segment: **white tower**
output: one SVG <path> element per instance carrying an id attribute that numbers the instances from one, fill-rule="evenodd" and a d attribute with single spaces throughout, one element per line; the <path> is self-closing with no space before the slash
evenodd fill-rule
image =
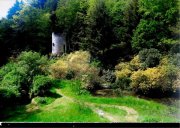
<path id="1" fill-rule="evenodd" d="M 66 52 L 66 45 L 65 36 L 64 35 L 59 33 L 54 33 L 53 31 L 52 36 L 52 55 L 61 55 Z"/>

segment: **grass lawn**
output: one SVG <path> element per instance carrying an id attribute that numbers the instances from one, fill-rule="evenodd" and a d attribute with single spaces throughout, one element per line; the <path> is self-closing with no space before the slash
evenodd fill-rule
<path id="1" fill-rule="evenodd" d="M 137 112 L 137 122 L 179 122 L 178 118 L 174 115 L 180 112 L 177 107 L 171 107 L 152 101 L 150 101 L 130 96 L 116 97 L 95 97 L 88 94 L 77 95 L 77 93 L 82 93 L 79 90 L 80 85 L 78 81 L 70 81 L 65 80 L 61 81 L 56 81 L 56 87 L 52 88 L 50 92 L 55 93 L 60 96 L 55 98 L 49 97 L 43 98 L 43 100 L 36 98 L 34 103 L 24 106 L 17 107 L 17 108 L 8 112 L 9 117 L 2 121 L 25 122 L 112 122 L 105 116 L 101 116 L 97 113 L 92 110 L 95 107 L 101 110 L 117 117 L 121 117 L 121 119 L 126 116 L 128 112 L 122 109 L 118 109 L 113 106 L 123 106 L 133 110 Z M 94 104 L 93 108 L 92 106 L 87 104 Z M 126 122 L 126 120 L 123 121 Z"/>

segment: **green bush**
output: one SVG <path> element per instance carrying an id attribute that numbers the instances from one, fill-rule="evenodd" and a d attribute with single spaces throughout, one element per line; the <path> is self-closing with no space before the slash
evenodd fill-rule
<path id="1" fill-rule="evenodd" d="M 130 86 L 131 81 L 130 77 L 122 77 L 118 79 L 117 79 L 115 83 L 113 84 L 113 88 L 118 88 L 122 90 L 130 90 L 131 89 Z"/>
<path id="2" fill-rule="evenodd" d="M 178 67 L 180 67 L 180 53 L 176 53 L 178 54 L 175 54 L 169 57 L 170 61 L 170 63 L 177 66 Z"/>
<path id="3" fill-rule="evenodd" d="M 171 48 L 170 50 L 170 54 L 175 54 L 180 53 L 180 43 L 175 43 Z"/>
<path id="4" fill-rule="evenodd" d="M 31 78 L 32 77 L 38 74 L 42 74 L 43 75 L 47 74 L 47 70 L 48 62 L 49 62 L 47 57 L 45 56 L 41 56 L 40 53 L 34 52 L 32 51 L 26 52 L 27 51 L 23 52 L 19 55 L 17 59 L 18 63 L 20 66 L 25 65 L 27 65 L 28 71 L 29 69 L 28 74 Z"/>
<path id="5" fill-rule="evenodd" d="M 143 68 L 154 67 L 158 65 L 161 57 L 161 55 L 157 49 L 152 48 L 150 49 L 144 49 L 140 51 L 138 55 L 139 55 L 139 58 L 142 64 L 142 66 Z"/>
<path id="6" fill-rule="evenodd" d="M 102 76 L 101 77 L 104 81 L 112 83 L 114 83 L 116 79 L 115 73 L 113 71 L 109 70 L 103 70 L 102 72 Z"/>
<path id="7" fill-rule="evenodd" d="M 49 90 L 52 84 L 52 82 L 51 78 L 47 77 L 49 76 L 38 75 L 34 77 L 31 90 L 30 93 L 31 93 L 31 97 L 38 96 L 39 95 L 40 96 L 44 96 Z"/>
<path id="8" fill-rule="evenodd" d="M 1 106 L 4 106 L 6 103 L 11 104 L 11 101 L 13 101 L 13 104 L 22 103 L 27 103 L 29 100 L 29 95 L 30 91 L 33 87 L 32 85 L 34 76 L 39 75 L 46 75 L 47 73 L 48 60 L 47 57 L 43 56 L 42 56 L 38 53 L 30 51 L 31 52 L 22 52 L 18 57 L 18 58 L 13 60 L 2 67 L 1 66 L 0 73 L 0 92 L 1 92 L 0 96 L 1 102 Z"/>
<path id="9" fill-rule="evenodd" d="M 18 99 L 20 96 L 19 88 L 16 86 L 9 86 L 11 85 L 7 86 L 4 86 L 0 85 L 0 108 L 6 108 L 4 107 L 14 105 L 16 104 Z M 0 111 L 1 112 L 3 109 L 0 110 Z"/>
<path id="10" fill-rule="evenodd" d="M 0 69 L 0 82 L 4 77 L 4 76 L 14 69 L 16 65 L 14 64 L 16 63 L 10 63 L 12 62 L 8 63 L 2 67 Z"/>
<path id="11" fill-rule="evenodd" d="M 135 58 L 131 61 L 129 62 L 131 63 L 126 62 L 118 63 L 120 64 L 116 65 L 115 69 L 117 70 L 115 71 L 116 77 L 116 81 L 113 85 L 113 88 L 118 88 L 122 91 L 123 90 L 130 90 L 130 84 L 131 80 L 130 77 L 133 72 L 131 71 L 136 70 L 140 67 L 139 64 L 138 60 L 137 62 L 137 57 L 133 57 Z"/>
<path id="12" fill-rule="evenodd" d="M 88 75 L 83 75 L 81 79 L 80 78 L 81 82 L 82 86 L 81 84 L 82 89 L 83 89 L 87 90 L 91 92 L 99 88 L 100 88 L 102 81 L 100 77 L 96 74 L 86 74 Z"/>

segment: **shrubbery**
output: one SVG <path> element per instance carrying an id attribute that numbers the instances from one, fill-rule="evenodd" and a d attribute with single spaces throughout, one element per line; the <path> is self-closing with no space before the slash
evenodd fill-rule
<path id="1" fill-rule="evenodd" d="M 41 85 L 43 86 L 45 84 L 46 86 L 46 83 L 42 83 L 38 85 L 38 83 L 37 82 L 33 83 L 34 76 L 41 75 L 45 75 L 49 72 L 47 72 L 48 60 L 46 56 L 41 56 L 39 53 L 30 51 L 31 52 L 22 52 L 18 57 L 18 58 L 11 62 L 10 62 L 2 67 L 0 70 L 0 93 L 1 91 L 0 98 L 2 102 L 1 105 L 3 108 L 5 104 L 5 102 L 10 102 L 8 103 L 10 104 L 11 99 L 14 99 L 15 103 L 17 98 L 19 102 L 24 102 L 24 100 L 28 100 L 30 97 L 29 98 L 29 93 L 31 89 L 35 90 L 37 87 L 38 91 L 38 93 L 35 93 L 35 95 L 41 94 L 39 92 L 42 92 L 45 88 L 45 86 L 43 87 L 40 86 Z M 41 79 L 42 81 L 40 82 L 45 82 Z"/>
<path id="2" fill-rule="evenodd" d="M 137 55 L 130 61 L 129 66 L 130 64 L 130 68 L 132 71 L 136 71 L 142 68 L 142 66 L 138 55 Z"/>
<path id="3" fill-rule="evenodd" d="M 81 77 L 81 75 L 88 73 L 92 68 L 92 66 L 90 66 L 90 54 L 88 52 L 84 51 L 77 51 L 73 53 L 70 53 L 69 55 L 62 57 L 55 63 L 50 66 L 50 70 L 53 77 L 56 78 L 66 78 L 64 77 L 71 75 L 68 73 L 72 73 L 75 78 L 77 78 Z"/>
<path id="4" fill-rule="evenodd" d="M 116 71 L 115 73 L 117 78 L 129 77 L 130 76 L 132 72 L 130 68 L 129 63 L 121 63 L 119 64 L 115 67 Z"/>
<path id="5" fill-rule="evenodd" d="M 115 73 L 111 70 L 103 70 L 102 73 L 101 79 L 102 79 L 107 82 L 112 83 L 114 83 L 116 79 L 116 77 Z"/>
<path id="6" fill-rule="evenodd" d="M 68 72 L 68 66 L 65 60 L 60 60 L 62 59 L 59 60 L 55 63 L 50 66 L 50 68 L 51 72 L 50 70 L 52 77 L 57 78 L 61 78 L 61 79 L 65 78 Z"/>
<path id="7" fill-rule="evenodd" d="M 174 91 L 176 91 L 177 83 L 179 83 L 178 79 L 177 81 L 177 76 L 179 71 L 177 67 L 177 63 L 178 63 L 174 56 L 178 54 L 173 55 L 163 56 L 161 58 L 161 55 L 157 50 L 153 49 L 146 49 L 142 51 L 129 62 L 122 62 L 118 64 L 115 68 L 115 73 L 117 78 L 115 83 L 113 84 L 114 88 L 119 88 L 122 90 L 130 90 L 130 89 L 135 92 L 141 94 L 148 96 L 156 96 L 160 95 L 162 96 L 167 94 L 171 94 Z M 153 68 L 148 68 L 148 67 L 152 67 Z M 156 66 L 158 67 L 153 67 Z"/>
<path id="8" fill-rule="evenodd" d="M 123 62 L 119 64 L 115 67 L 116 71 L 115 70 L 116 77 L 116 81 L 114 85 L 114 88 L 119 88 L 123 90 L 129 90 L 130 85 L 129 87 L 130 81 L 130 77 L 132 73 L 132 71 L 129 63 L 125 62 Z"/>
<path id="9" fill-rule="evenodd" d="M 71 78 L 81 80 L 83 84 L 82 85 L 83 87 L 81 88 L 84 88 L 88 90 L 90 90 L 94 89 L 97 84 L 99 84 L 99 75 L 98 77 L 99 69 L 93 65 L 95 64 L 93 62 L 91 65 L 90 60 L 91 56 L 90 56 L 89 52 L 83 51 L 75 51 L 77 52 L 70 53 L 70 54 L 60 58 L 57 62 L 51 65 L 50 68 L 51 73 L 52 77 L 60 79 L 65 79 L 63 78 L 69 79 Z"/>
<path id="10" fill-rule="evenodd" d="M 172 66 L 162 66 L 151 68 L 149 68 L 143 71 L 144 70 L 140 70 L 138 71 L 133 73 L 131 77 L 132 83 L 131 81 L 131 86 L 136 93 L 138 93 L 150 96 L 160 96 L 165 94 L 172 93 L 174 90 L 175 89 L 173 83 L 176 80 L 177 76 L 177 69 L 175 66 L 171 65 Z"/>
<path id="11" fill-rule="evenodd" d="M 157 49 L 152 48 L 150 49 L 144 49 L 139 52 L 139 57 L 140 61 L 142 64 L 142 66 L 143 68 L 154 67 L 158 65 L 161 57 L 161 55 Z"/>
<path id="12" fill-rule="evenodd" d="M 34 77 L 31 90 L 30 92 L 32 96 L 44 96 L 45 93 L 48 92 L 52 84 L 52 82 L 51 78 L 47 77 L 49 76 L 38 75 Z"/>
<path id="13" fill-rule="evenodd" d="M 18 87 L 14 86 L 0 86 L 0 107 L 5 107 L 7 105 L 11 105 L 16 102 L 17 98 L 21 97 L 20 96 L 20 93 L 18 89 Z"/>

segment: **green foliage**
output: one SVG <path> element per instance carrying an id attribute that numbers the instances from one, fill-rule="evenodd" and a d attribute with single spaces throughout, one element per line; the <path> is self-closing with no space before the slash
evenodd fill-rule
<path id="1" fill-rule="evenodd" d="M 114 83 L 116 79 L 116 77 L 114 72 L 110 70 L 103 70 L 102 73 L 101 79 L 105 80 L 107 82 Z"/>
<path id="2" fill-rule="evenodd" d="M 131 49 L 129 44 L 130 42 L 130 35 L 132 35 L 132 31 L 137 24 L 138 20 L 137 9 L 137 1 L 128 0 L 127 2 L 123 0 L 118 2 L 112 1 L 108 1 L 98 0 L 99 1 L 91 0 L 85 0 L 81 1 L 75 0 L 63 0 L 58 3 L 58 9 L 56 10 L 57 22 L 56 30 L 60 32 L 66 32 L 67 41 L 69 45 L 69 51 L 80 50 L 78 49 L 86 50 L 90 51 L 90 52 L 94 58 L 98 59 L 102 62 L 103 66 L 107 66 L 111 65 L 110 63 L 115 64 L 120 55 L 126 55 Z M 124 51 L 119 54 L 119 49 L 127 48 L 128 50 Z M 117 2 L 121 6 L 116 6 Z M 112 10 L 109 5 L 113 6 Z M 117 18 L 116 22 L 113 21 Z M 119 14 L 122 14 L 120 18 Z M 122 5 L 125 4 L 125 8 L 124 5 Z"/>
<path id="3" fill-rule="evenodd" d="M 176 43 L 171 47 L 170 52 L 170 54 L 176 54 L 180 53 L 180 43 Z"/>
<path id="4" fill-rule="evenodd" d="M 32 97 L 35 96 L 39 96 L 37 95 L 41 96 L 44 96 L 49 90 L 52 84 L 51 80 L 48 76 L 38 75 L 34 77 L 31 90 L 30 93 L 31 91 L 31 95 Z"/>
<path id="5" fill-rule="evenodd" d="M 152 49 L 154 48 L 150 49 L 144 49 L 140 51 L 138 55 L 139 55 L 139 58 L 142 64 L 143 68 L 152 67 L 154 67 L 159 64 L 160 58 L 161 60 L 161 55 L 157 49 Z"/>
<path id="6" fill-rule="evenodd" d="M 16 31 L 19 30 L 17 34 L 17 40 L 19 40 L 18 47 L 20 48 L 34 50 L 42 52 L 42 53 L 49 50 L 46 48 L 51 46 L 48 42 L 52 41 L 51 40 L 50 38 L 51 34 L 50 29 L 50 24 L 49 13 L 46 13 L 42 10 L 34 8 L 30 6 L 30 7 L 25 6 L 21 11 L 20 10 L 18 17 L 16 14 L 13 18 L 14 23 L 12 26 Z"/>
<path id="7" fill-rule="evenodd" d="M 75 21 L 79 11 L 80 11 L 81 7 L 80 8 L 81 4 L 80 6 L 81 1 L 80 3 L 78 0 L 61 0 L 58 5 L 58 8 L 56 12 L 58 20 L 58 26 L 59 24 L 60 28 L 69 29 L 73 26 L 73 22 Z M 85 0 L 84 1 L 81 3 L 85 2 Z"/>
<path id="8" fill-rule="evenodd" d="M 151 20 L 149 20 L 141 19 L 140 22 L 137 27 L 132 38 L 132 45 L 133 49 L 138 51 L 144 48 L 156 48 L 159 41 L 163 38 L 168 37 L 169 32 L 167 30 L 163 30 L 164 25 L 159 23 L 159 21 Z"/>
<path id="9" fill-rule="evenodd" d="M 0 81 L 2 81 L 3 77 L 15 68 L 15 64 L 10 62 L 11 63 L 8 63 L 4 66 L 0 68 Z"/>
<path id="10" fill-rule="evenodd" d="M 145 19 L 153 19 L 157 21 L 162 22 L 169 25 L 174 25 L 172 24 L 176 23 L 177 17 L 176 17 L 178 13 L 178 1 L 176 0 L 163 0 L 165 1 L 157 0 L 153 0 L 149 1 L 145 0 L 139 0 L 139 6 L 140 4 L 139 12 L 143 15 L 141 16 Z"/>
<path id="11" fill-rule="evenodd" d="M 28 71 L 29 69 L 28 75 L 31 77 L 35 76 L 37 74 L 47 74 L 47 70 L 48 60 L 47 56 L 41 56 L 39 53 L 31 51 L 27 52 L 25 52 L 27 51 L 23 52 L 18 56 L 17 60 L 19 65 L 27 65 L 28 67 Z"/>
<path id="12" fill-rule="evenodd" d="M 12 106 L 10 107 L 17 105 L 18 100 L 21 94 L 20 95 L 19 88 L 17 86 L 7 85 L 9 86 L 4 86 L 0 85 L 0 108 L 1 108 L 0 112 L 1 114 L 6 107 Z M 3 116 L 2 114 L 0 116 L 0 117 Z"/>
<path id="13" fill-rule="evenodd" d="M 131 89 L 130 85 L 131 81 L 130 77 L 122 77 L 118 79 L 117 79 L 115 83 L 113 84 L 113 88 L 118 88 L 121 90 L 119 91 L 127 90 L 131 90 Z"/>
<path id="14" fill-rule="evenodd" d="M 177 66 L 178 67 L 180 67 L 180 60 L 179 62 L 180 58 L 180 53 L 176 53 L 178 54 L 175 54 L 171 56 L 170 57 L 170 63 Z"/>
<path id="15" fill-rule="evenodd" d="M 32 7 L 36 8 L 43 9 L 47 0 L 30 0 L 32 1 L 27 1 Z"/>
<path id="16" fill-rule="evenodd" d="M 15 99 L 20 96 L 20 94 L 18 90 L 18 87 L 9 85 L 10 86 L 0 86 L 0 93 L 1 105 L 2 105 L 9 102 L 9 100 L 14 99 Z"/>
<path id="17" fill-rule="evenodd" d="M 16 1 L 14 5 L 12 5 L 14 6 L 9 9 L 7 17 L 8 19 L 13 18 L 13 14 L 14 16 L 17 12 L 18 14 L 18 10 L 19 12 L 22 8 L 20 7 L 23 6 L 23 2 L 22 1 L 20 2 L 17 0 Z"/>
<path id="18" fill-rule="evenodd" d="M 18 102 L 17 100 L 22 97 L 22 90 L 25 89 L 25 86 L 27 82 L 26 79 L 27 75 L 26 77 L 27 70 L 25 66 L 23 67 L 19 67 L 17 64 L 13 63 L 9 63 L 1 68 L 0 73 L 1 78 L 0 80 L 0 84 L 1 96 L 2 100 L 1 98 L 2 103 L 1 104 L 3 107 L 8 104 L 9 105 L 11 104 L 11 100 L 15 100 L 14 101 L 13 105 L 14 104 Z M 27 93 L 27 90 L 25 90 L 25 93 Z"/>
<path id="19" fill-rule="evenodd" d="M 2 19 L 0 21 L 0 65 L 5 64 L 3 63 L 7 62 L 7 58 L 12 51 L 8 49 L 10 48 L 9 45 L 11 46 L 13 41 L 13 37 L 14 37 L 12 28 L 11 27 L 11 26 L 13 22 L 12 20 Z"/>
<path id="20" fill-rule="evenodd" d="M 46 2 L 44 6 L 46 10 L 47 9 L 48 11 L 52 11 L 56 10 L 58 2 L 58 0 L 46 0 Z"/>
<path id="21" fill-rule="evenodd" d="M 117 78 L 115 83 L 113 84 L 113 88 L 119 88 L 121 90 L 130 90 L 130 84 L 131 80 L 130 77 L 132 73 L 132 71 L 129 63 L 125 62 L 127 63 L 122 63 L 124 62 L 120 63 L 117 65 L 116 65 L 115 69 L 116 69 L 115 73 Z"/>
<path id="22" fill-rule="evenodd" d="M 109 27 L 107 22 L 108 18 L 108 16 L 105 7 L 105 2 L 102 0 L 97 0 L 99 1 L 94 0 L 90 0 L 89 3 L 89 7 L 87 11 L 86 21 L 85 21 L 87 25 L 85 35 L 86 33 L 86 37 L 83 39 L 82 40 L 81 46 L 83 49 L 87 49 L 93 56 L 98 55 L 102 55 L 105 48 L 110 46 L 110 42 L 109 44 L 108 39 L 107 40 L 103 38 L 107 38 L 105 37 L 108 36 L 105 32 L 108 28 Z"/>
<path id="23" fill-rule="evenodd" d="M 132 46 L 134 50 L 138 51 L 142 49 L 143 48 L 157 48 L 158 42 L 165 38 L 169 38 L 171 34 L 169 27 L 170 26 L 176 25 L 178 12 L 177 0 L 164 0 L 166 1 L 156 0 L 149 1 L 145 0 L 139 0 L 139 11 L 142 17 L 142 18 L 136 29 L 132 38 Z"/>
<path id="24" fill-rule="evenodd" d="M 165 52 L 175 50 L 175 52 L 179 51 L 177 49 L 178 47 L 178 40 L 172 39 L 163 39 L 157 44 L 159 45 L 157 45 L 159 50 L 162 52 L 167 53 Z M 176 47 L 177 45 L 177 48 L 174 47 Z M 176 49 L 173 49 L 174 48 Z"/>
<path id="25" fill-rule="evenodd" d="M 85 29 L 85 22 L 84 24 L 87 9 L 88 7 L 88 0 L 80 0 L 82 1 L 76 0 L 61 0 L 60 2 L 59 0 L 57 11 L 56 9 L 57 23 L 57 27 L 55 28 L 58 28 L 57 31 L 64 32 L 66 33 L 67 41 L 69 44 L 69 51 L 79 50 L 79 45 L 81 42 L 81 38 L 84 37 Z"/>
<path id="26" fill-rule="evenodd" d="M 88 91 L 92 92 L 97 89 L 100 88 L 101 84 L 102 84 L 102 80 L 101 79 L 97 74 L 98 73 L 95 74 L 91 73 L 90 75 L 90 73 L 87 75 L 83 75 L 81 79 L 82 87 L 82 89 L 88 90 Z"/>
<path id="27" fill-rule="evenodd" d="M 14 100 L 13 104 L 24 103 L 28 101 L 30 97 L 29 96 L 30 90 L 34 89 L 36 91 L 35 89 L 39 89 L 38 92 L 33 92 L 34 95 L 38 94 L 42 92 L 44 88 L 39 85 L 38 87 L 38 82 L 35 82 L 35 88 L 33 85 L 33 80 L 35 76 L 40 75 L 45 75 L 47 74 L 47 70 L 48 60 L 46 56 L 42 56 L 38 53 L 30 51 L 31 52 L 22 52 L 18 57 L 18 58 L 13 61 L 12 61 L 5 65 L 0 69 L 0 81 L 1 101 L 1 106 L 4 107 L 11 104 L 11 100 Z M 41 84 L 46 84 L 45 82 Z"/>

